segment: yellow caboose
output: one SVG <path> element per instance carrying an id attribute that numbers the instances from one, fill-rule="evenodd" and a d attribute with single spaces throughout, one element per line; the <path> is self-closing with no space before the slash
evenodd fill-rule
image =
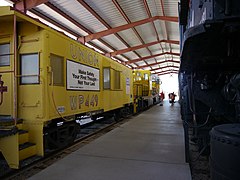
<path id="1" fill-rule="evenodd" d="M 11 168 L 19 168 L 21 161 L 33 156 L 44 156 L 46 148 L 53 149 L 65 146 L 73 141 L 79 129 L 79 125 L 75 119 L 84 115 L 89 115 L 95 119 L 100 115 L 109 114 L 116 116 L 132 108 L 133 98 L 133 77 L 131 69 L 124 66 L 94 51 L 39 22 L 17 11 L 11 9 L 11 7 L 0 7 L 0 91 L 1 95 L 0 106 L 0 150 Z"/>

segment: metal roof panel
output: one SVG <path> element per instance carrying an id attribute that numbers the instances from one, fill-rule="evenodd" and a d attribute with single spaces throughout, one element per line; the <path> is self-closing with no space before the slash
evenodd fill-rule
<path id="1" fill-rule="evenodd" d="M 55 6 L 60 9 L 66 14 L 70 16 L 75 20 L 84 26 L 88 29 L 93 32 L 97 32 L 102 31 L 108 29 L 97 19 L 86 9 L 77 1 L 75 0 L 68 1 L 70 0 L 50 0 L 51 3 Z"/>
<path id="2" fill-rule="evenodd" d="M 62 25 L 81 35 L 87 35 L 87 33 L 86 32 L 82 30 L 78 27 L 65 18 L 60 15 L 59 14 L 48 7 L 45 5 L 43 4 L 38 6 L 34 9 L 41 13 L 53 20 Z"/>
<path id="3" fill-rule="evenodd" d="M 119 4 L 123 10 L 129 18 L 131 22 L 133 22 L 144 19 L 148 17 L 147 14 L 147 13 L 144 6 L 143 1 L 139 0 L 121 0 L 123 1 L 118 1 Z"/>
<path id="4" fill-rule="evenodd" d="M 127 22 L 125 20 L 118 11 L 116 7 L 114 6 L 113 2 L 108 0 L 106 1 L 87 0 L 88 1 L 86 1 L 91 8 L 103 19 L 112 27 L 116 27 L 122 25 L 127 24 Z"/>
<path id="5" fill-rule="evenodd" d="M 132 29 L 129 29 L 119 32 L 118 33 L 124 40 L 128 42 L 128 43 L 131 47 L 134 46 L 141 45 L 141 43 L 139 39 L 138 39 L 136 35 Z"/>

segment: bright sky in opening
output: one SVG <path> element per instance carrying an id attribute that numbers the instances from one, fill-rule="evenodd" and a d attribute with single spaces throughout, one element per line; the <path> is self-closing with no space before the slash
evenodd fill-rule
<path id="1" fill-rule="evenodd" d="M 166 75 L 160 76 L 160 78 L 162 82 L 162 84 L 160 86 L 160 93 L 162 90 L 165 94 L 165 100 L 167 96 L 170 92 L 174 92 L 177 96 L 176 98 L 178 98 L 179 94 L 178 96 L 178 75 L 176 74 L 168 74 Z"/>

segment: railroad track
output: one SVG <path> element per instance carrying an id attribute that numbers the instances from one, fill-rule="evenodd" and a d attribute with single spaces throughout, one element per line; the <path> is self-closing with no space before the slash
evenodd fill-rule
<path id="1" fill-rule="evenodd" d="M 21 180 L 26 179 L 30 177 L 51 165 L 52 164 L 68 155 L 82 147 L 101 136 L 121 125 L 128 121 L 132 117 L 128 117 L 118 122 L 114 121 L 113 118 L 99 120 L 99 121 L 87 123 L 83 125 L 82 124 L 81 132 L 78 134 L 76 139 L 74 143 L 70 146 L 60 150 L 55 151 L 49 154 L 43 158 L 40 158 L 26 165 L 22 168 L 18 170 L 13 170 L 8 168 L 2 168 L 5 166 L 1 166 L 1 171 L 5 171 L 6 173 L 1 176 L 0 175 L 0 179 L 15 180 Z"/>
<path id="2" fill-rule="evenodd" d="M 208 159 L 209 155 L 210 154 L 206 154 L 199 152 L 198 146 L 196 143 L 192 142 L 189 145 L 189 153 L 190 161 L 189 163 L 191 171 L 192 179 L 193 180 L 210 180 L 210 174 L 209 157 Z M 191 130 L 190 135 L 190 140 L 191 138 L 193 133 Z"/>

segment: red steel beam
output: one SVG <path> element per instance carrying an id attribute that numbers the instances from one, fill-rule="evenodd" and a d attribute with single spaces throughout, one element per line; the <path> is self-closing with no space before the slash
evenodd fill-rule
<path id="1" fill-rule="evenodd" d="M 14 3 L 15 10 L 16 9 L 25 13 L 27 12 L 25 11 L 31 9 L 41 4 L 46 3 L 49 1 L 47 0 L 21 0 Z"/>
<path id="2" fill-rule="evenodd" d="M 144 68 L 147 67 L 151 66 L 158 65 L 165 63 L 169 63 L 167 62 L 172 63 L 180 63 L 180 61 L 166 60 L 163 61 L 154 63 L 146 65 L 140 66 L 139 65 L 136 69 Z"/>
<path id="3" fill-rule="evenodd" d="M 165 66 L 153 69 L 149 70 L 152 71 L 154 71 L 166 68 L 178 68 L 179 70 L 179 66 L 175 66 L 171 65 L 169 66 Z"/>
<path id="4" fill-rule="evenodd" d="M 146 10 L 149 17 L 152 17 L 152 15 L 147 2 L 146 0 L 143 0 L 144 5 Z M 155 25 L 152 21 L 152 25 L 154 29 L 158 42 L 159 40 L 159 38 L 157 30 Z M 163 48 L 161 44 L 160 45 L 160 46 L 163 52 Z"/>
<path id="5" fill-rule="evenodd" d="M 152 16 L 148 5 L 146 1 L 147 0 L 143 0 L 144 6 L 149 18 L 153 17 Z M 157 39 L 158 41 L 159 39 L 158 34 L 155 26 L 153 22 L 151 22 L 155 32 Z"/>
<path id="6" fill-rule="evenodd" d="M 70 16 L 66 14 L 62 11 L 49 2 L 45 3 L 45 5 L 46 5 L 53 10 L 65 18 L 78 27 L 84 31 L 89 34 L 90 34 L 94 33 L 79 23 L 75 20 L 70 17 Z M 115 49 L 104 41 L 103 40 L 99 40 L 100 42 L 109 48 L 115 51 Z M 123 57 L 127 59 L 129 58 L 125 57 Z"/>
<path id="7" fill-rule="evenodd" d="M 76 0 L 87 10 L 97 19 L 99 20 L 97 21 L 100 21 L 103 25 L 109 29 L 111 28 L 109 24 L 96 13 L 84 0 Z"/>
<path id="8" fill-rule="evenodd" d="M 112 28 L 103 18 L 99 16 L 100 15 L 96 13 L 85 1 L 81 0 L 76 0 L 86 9 L 99 21 L 108 29 L 111 29 Z M 124 44 L 129 48 L 130 48 L 130 46 L 120 35 L 116 33 L 115 36 Z M 140 56 L 137 52 L 134 52 L 139 58 Z M 79 40 L 82 40 L 80 37 Z"/>
<path id="9" fill-rule="evenodd" d="M 175 44 L 179 45 L 179 41 L 171 40 L 162 40 L 153 42 L 145 44 L 144 44 L 137 46 L 124 49 L 115 51 L 113 52 L 106 53 L 105 55 L 109 57 L 115 56 L 121 54 L 132 51 L 143 48 L 157 44 L 163 42 L 168 43 Z"/>
<path id="10" fill-rule="evenodd" d="M 96 39 L 98 39 L 104 36 L 111 35 L 109 34 L 114 34 L 121 31 L 141 25 L 147 23 L 157 20 L 162 20 L 167 21 L 178 22 L 178 18 L 177 17 L 161 16 L 156 16 L 154 17 L 145 19 L 131 23 L 124 25 L 113 28 L 96 33 L 92 34 L 90 34 L 86 36 L 79 38 L 80 41 L 85 43 L 86 42 Z"/>
<path id="11" fill-rule="evenodd" d="M 127 15 L 121 7 L 119 3 L 115 0 L 112 0 L 113 3 L 118 10 L 127 22 L 129 24 L 131 24 L 132 23 Z M 139 40 L 142 44 L 146 44 L 145 43 L 138 32 L 137 31 L 135 27 L 130 28 L 132 29 L 132 30 L 135 34 Z M 149 51 L 150 55 L 151 53 L 148 47 L 147 48 L 147 50 Z M 148 64 L 147 62 L 144 63 Z M 141 58 L 140 56 L 139 58 Z"/>
<path id="12" fill-rule="evenodd" d="M 147 0 L 143 0 L 144 6 L 149 18 L 153 17 L 152 16 L 148 5 L 146 1 Z M 157 41 L 159 41 L 160 40 L 155 26 L 154 23 L 155 22 L 151 22 L 152 25 L 154 29 L 156 36 Z M 163 50 L 161 43 L 159 44 L 162 50 Z M 151 53 L 150 49 L 148 49 L 150 53 L 150 55 L 152 55 L 152 51 Z M 155 62 L 157 62 L 157 61 L 154 57 Z"/>
<path id="13" fill-rule="evenodd" d="M 131 60 L 125 63 L 128 64 L 135 63 L 141 61 L 152 58 L 164 55 L 169 54 L 177 56 L 180 56 L 180 53 L 166 52 L 162 53 L 149 56 L 143 57 L 144 58 L 135 59 Z"/>
<path id="14" fill-rule="evenodd" d="M 65 13 L 49 2 L 48 2 L 44 4 L 48 6 L 48 7 L 56 12 L 69 21 L 84 31 L 89 34 L 92 34 L 92 32 L 78 22 Z"/>
<path id="15" fill-rule="evenodd" d="M 112 28 L 108 23 L 95 12 L 85 1 L 81 0 L 76 0 L 86 9 L 97 19 L 107 28 L 110 29 Z M 115 34 L 120 40 L 121 41 L 127 46 L 130 47 L 118 34 Z"/>
<path id="16" fill-rule="evenodd" d="M 160 0 L 161 7 L 163 16 L 165 16 L 165 10 L 164 9 L 163 0 Z M 165 29 L 167 38 L 168 40 L 168 34 L 166 24 L 164 21 Z"/>
<path id="17" fill-rule="evenodd" d="M 68 20 L 89 34 L 93 33 L 92 32 L 80 24 L 76 21 L 71 18 L 71 17 L 67 15 L 63 12 L 57 8 L 52 4 L 48 2 L 46 4 L 47 6 L 55 11 Z M 56 26 L 77 37 L 79 37 L 79 34 L 76 33 L 63 26 L 56 22 L 52 20 L 46 16 L 40 13 L 39 12 L 32 9 L 31 11 L 35 14 L 44 19 L 45 19 L 50 22 Z M 89 44 L 105 53 L 106 53 L 106 51 L 98 46 L 90 42 L 89 43 Z M 114 48 L 102 40 L 98 40 L 109 48 L 113 50 L 115 50 Z M 125 62 L 118 58 L 115 58 L 122 62 Z M 123 56 L 124 58 L 128 59 L 127 57 Z"/>
<path id="18" fill-rule="evenodd" d="M 66 27 L 49 18 L 43 14 L 37 11 L 38 10 L 31 9 L 30 12 L 42 18 L 51 23 L 57 27 L 64 30 L 65 31 L 77 37 L 79 36 L 79 34 L 75 32 L 74 32 Z M 97 49 L 101 50 L 103 53 L 107 53 L 106 50 L 103 49 L 90 42 L 89 43 L 89 44 Z"/>
<path id="19" fill-rule="evenodd" d="M 34 9 L 30 9 L 29 11 L 34 14 L 50 23 L 63 30 L 77 37 L 79 36 L 79 34 L 75 32 L 74 32 L 66 27 L 51 19 L 45 15 Z"/>
<path id="20" fill-rule="evenodd" d="M 165 16 L 165 12 L 163 2 L 163 0 L 160 0 L 161 7 L 163 16 Z M 168 41 L 169 37 L 167 29 L 166 22 L 164 21 L 165 30 L 166 32 L 166 37 Z M 169 44 L 170 50 L 171 51 L 172 51 L 171 44 Z"/>
<path id="21" fill-rule="evenodd" d="M 178 72 L 178 70 L 170 69 L 166 70 L 160 72 L 154 73 L 151 74 L 156 74 L 160 75 L 161 73 L 172 72 Z"/>
<path id="22" fill-rule="evenodd" d="M 169 72 L 161 73 L 157 74 L 158 76 L 170 74 L 178 74 L 178 71 L 167 71 Z"/>
<path id="23" fill-rule="evenodd" d="M 124 18 L 128 24 L 131 24 L 132 23 L 125 12 L 124 11 L 121 7 L 119 3 L 115 0 L 112 0 L 113 3 L 118 10 Z M 145 43 L 141 37 L 140 35 L 135 28 L 134 26 L 133 28 L 131 28 L 135 34 L 142 44 L 146 44 Z M 151 56 L 152 55 L 151 52 L 148 47 L 146 48 L 149 52 Z M 141 58 L 141 56 L 137 56 L 140 58 Z M 148 64 L 147 62 L 144 63 Z"/>

